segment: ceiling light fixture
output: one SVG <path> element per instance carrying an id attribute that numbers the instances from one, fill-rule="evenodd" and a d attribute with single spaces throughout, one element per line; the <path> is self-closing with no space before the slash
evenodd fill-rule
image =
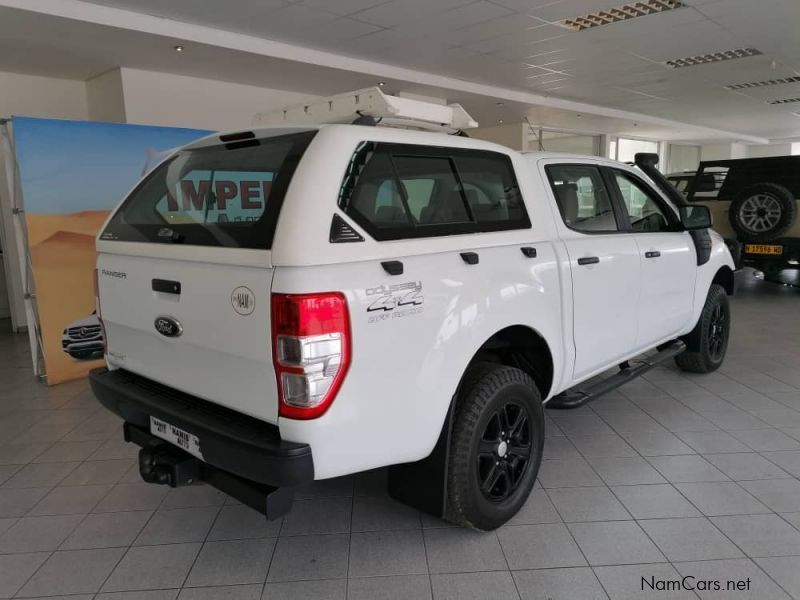
<path id="1" fill-rule="evenodd" d="M 643 0 L 600 11 L 558 21 L 556 24 L 574 31 L 581 31 L 596 27 L 681 8 L 685 6 L 680 0 Z"/>
<path id="2" fill-rule="evenodd" d="M 762 55 L 761 51 L 754 48 L 741 48 L 730 50 L 670 60 L 665 61 L 665 65 L 672 68 L 681 68 L 713 63 Z"/>
<path id="3" fill-rule="evenodd" d="M 794 103 L 800 102 L 800 97 L 796 97 L 792 98 L 779 99 L 766 102 L 771 105 L 778 105 Z"/>
<path id="4" fill-rule="evenodd" d="M 800 76 L 789 76 L 791 77 L 778 78 L 767 80 L 736 84 L 726 85 L 724 89 L 733 90 L 737 90 L 762 87 L 800 82 Z"/>
<path id="5" fill-rule="evenodd" d="M 180 45 L 176 45 L 175 47 L 174 45 L 174 50 L 179 53 L 184 51 L 184 46 Z"/>
<path id="6" fill-rule="evenodd" d="M 383 87 L 387 84 L 383 81 L 379 81 L 381 82 L 378 82 L 378 86 L 381 87 Z"/>

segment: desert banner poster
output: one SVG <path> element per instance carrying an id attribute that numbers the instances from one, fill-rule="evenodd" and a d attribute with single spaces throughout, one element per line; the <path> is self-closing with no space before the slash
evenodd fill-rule
<path id="1" fill-rule="evenodd" d="M 21 181 L 29 250 L 35 287 L 47 383 L 53 384 L 85 376 L 90 369 L 102 364 L 103 340 L 100 323 L 94 313 L 93 272 L 96 260 L 95 237 L 111 211 L 140 178 L 167 156 L 172 150 L 205 135 L 207 131 L 149 126 L 14 117 L 13 122 L 14 140 Z"/>

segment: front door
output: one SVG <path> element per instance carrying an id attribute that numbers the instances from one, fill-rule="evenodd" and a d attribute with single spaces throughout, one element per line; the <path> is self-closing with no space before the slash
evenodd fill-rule
<path id="1" fill-rule="evenodd" d="M 569 255 L 573 290 L 573 333 L 575 353 L 574 381 L 581 380 L 626 357 L 637 344 L 637 306 L 639 302 L 641 261 L 637 244 L 634 237 L 624 231 L 614 209 L 611 191 L 600 167 L 588 164 L 553 164 L 545 167 L 564 225 L 561 236 Z"/>

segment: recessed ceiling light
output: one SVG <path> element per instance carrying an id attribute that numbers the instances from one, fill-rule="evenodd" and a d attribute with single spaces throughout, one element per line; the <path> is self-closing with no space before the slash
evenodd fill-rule
<path id="1" fill-rule="evenodd" d="M 175 47 L 174 45 L 174 50 L 177 52 L 183 52 L 185 48 L 181 45 L 176 45 Z"/>
<path id="2" fill-rule="evenodd" d="M 504 122 L 504 120 L 502 119 L 498 119 L 498 123 L 501 124 L 505 123 Z"/>
<path id="3" fill-rule="evenodd" d="M 581 31 L 600 26 L 681 8 L 685 6 L 680 0 L 643 0 L 600 11 L 558 21 L 556 24 L 574 31 Z"/>
<path id="4" fill-rule="evenodd" d="M 381 87 L 385 86 L 387 84 L 383 81 L 379 81 L 381 82 L 378 82 L 378 86 Z"/>
<path id="5" fill-rule="evenodd" d="M 777 105 L 795 103 L 800 102 L 800 97 L 796 97 L 792 98 L 779 99 L 766 102 L 771 105 Z"/>
<path id="6" fill-rule="evenodd" d="M 762 55 L 761 51 L 754 48 L 740 48 L 738 49 L 730 50 L 669 60 L 665 61 L 666 65 L 672 68 L 680 68 L 700 65 Z"/>
<path id="7" fill-rule="evenodd" d="M 800 76 L 789 76 L 791 77 L 778 78 L 767 80 L 735 84 L 725 86 L 725 89 L 732 90 L 736 90 L 752 88 L 763 87 L 800 82 Z"/>
<path id="8" fill-rule="evenodd" d="M 496 106 L 500 107 L 504 106 L 504 103 L 502 102 L 496 102 Z"/>

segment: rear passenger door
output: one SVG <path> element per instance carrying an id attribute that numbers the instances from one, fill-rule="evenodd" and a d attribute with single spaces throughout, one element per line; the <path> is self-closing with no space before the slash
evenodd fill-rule
<path id="1" fill-rule="evenodd" d="M 569 254 L 573 291 L 573 333 L 575 352 L 574 380 L 584 379 L 610 365 L 627 357 L 637 345 L 637 308 L 639 299 L 640 263 L 638 247 L 634 238 L 626 232 L 615 205 L 617 201 L 606 172 L 597 164 L 549 164 L 545 168 L 561 217 L 560 235 Z"/>
<path id="2" fill-rule="evenodd" d="M 692 315 L 696 273 L 696 254 L 690 234 L 682 229 L 675 211 L 645 182 L 634 174 L 624 170 L 610 169 L 614 190 L 618 194 L 630 234 L 637 244 L 642 264 L 640 301 L 638 307 L 638 338 L 637 345 L 641 348 L 648 348 L 678 334 L 688 323 Z"/>

